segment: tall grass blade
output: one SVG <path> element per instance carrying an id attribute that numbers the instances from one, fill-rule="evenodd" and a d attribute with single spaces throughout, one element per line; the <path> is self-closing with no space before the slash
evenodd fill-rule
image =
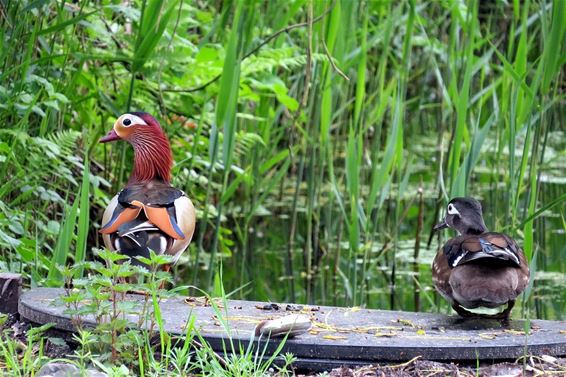
<path id="1" fill-rule="evenodd" d="M 82 278 L 84 268 L 82 264 L 85 259 L 90 222 L 89 218 L 90 212 L 90 178 L 89 161 L 88 156 L 85 155 L 83 171 L 83 178 L 80 190 L 80 199 L 76 245 L 74 262 L 79 266 L 76 271 L 75 278 Z"/>
<path id="2" fill-rule="evenodd" d="M 240 66 L 242 57 L 244 40 L 247 36 L 242 34 L 245 16 L 243 10 L 244 6 L 241 2 L 236 2 L 234 19 L 231 32 L 228 41 L 221 79 L 219 97 L 216 108 L 216 121 L 212 131 L 210 144 L 211 164 L 214 165 L 217 154 L 219 132 L 219 128 L 222 127 L 223 133 L 223 139 L 222 160 L 224 167 L 222 185 L 224 189 L 227 185 L 230 171 L 229 167 L 232 161 L 235 135 L 236 131 L 236 116 L 239 90 L 240 74 Z M 222 214 L 223 203 L 220 202 L 217 209 L 216 224 L 214 239 L 212 246 L 209 267 L 208 287 L 211 285 L 216 267 L 217 246 L 218 242 L 220 221 Z"/>
<path id="3" fill-rule="evenodd" d="M 65 266 L 70 250 L 73 238 L 75 225 L 78 212 L 78 208 L 80 200 L 79 196 L 77 196 L 74 201 L 71 207 L 67 209 L 53 253 L 50 263 L 49 272 L 47 276 L 47 286 L 59 287 L 62 286 L 64 282 L 61 278 L 61 273 L 59 272 L 59 268 Z"/>

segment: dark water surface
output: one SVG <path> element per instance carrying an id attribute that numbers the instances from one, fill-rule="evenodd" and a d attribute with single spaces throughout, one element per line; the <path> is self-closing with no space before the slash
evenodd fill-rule
<path id="1" fill-rule="evenodd" d="M 301 183 L 297 209 L 296 233 L 293 248 L 288 248 L 292 217 L 291 206 L 295 183 L 293 178 L 285 182 L 278 195 L 257 213 L 250 227 L 246 247 L 237 243 L 221 255 L 223 280 L 227 292 L 233 292 L 231 298 L 344 306 L 364 306 L 369 308 L 451 313 L 451 308 L 434 290 L 431 279 L 431 262 L 440 245 L 456 233 L 450 229 L 431 236 L 431 229 L 443 212 L 446 201 L 440 201 L 436 180 L 437 172 L 431 171 L 424 160 L 414 162 L 411 176 L 406 184 L 399 200 L 385 198 L 378 212 L 373 215 L 372 239 L 362 236 L 357 251 L 352 253 L 344 218 L 335 200 L 331 200 L 332 188 L 322 185 L 316 198 L 315 215 L 309 218 L 307 202 L 307 183 Z M 559 320 L 566 320 L 566 262 L 565 205 L 561 204 L 544 213 L 533 222 L 534 259 L 531 263 L 533 283 L 526 304 L 521 297 L 513 312 L 513 317 Z M 480 165 L 470 185 L 473 196 L 483 201 L 485 223 L 490 230 L 508 233 L 522 246 L 524 240 L 523 227 L 512 228 L 510 223 L 509 196 L 503 177 L 494 176 L 491 167 Z M 555 147 L 549 146 L 548 162 L 540 173 L 541 189 L 538 196 L 537 209 L 566 192 L 564 155 L 560 151 L 565 140 L 559 138 Z M 202 287 L 207 278 L 210 254 L 202 252 L 195 281 L 195 269 L 188 268 L 189 264 L 181 265 L 177 275 Z M 423 210 L 418 255 L 415 259 L 415 241 L 419 220 L 419 203 L 418 188 L 423 179 Z M 523 192 L 517 213 L 517 226 L 526 217 L 523 210 L 527 196 Z M 224 226 L 228 229 L 241 220 L 235 210 Z M 397 198 L 397 186 L 392 186 L 388 197 Z"/>

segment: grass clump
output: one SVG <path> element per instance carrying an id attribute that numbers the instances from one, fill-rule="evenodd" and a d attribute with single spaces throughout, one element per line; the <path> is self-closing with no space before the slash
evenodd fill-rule
<path id="1" fill-rule="evenodd" d="M 57 355 L 55 361 L 69 363 L 76 366 L 82 373 L 92 369 L 103 371 L 110 376 L 217 376 L 263 376 L 271 374 L 284 376 L 290 374 L 290 366 L 294 359 L 291 354 L 280 355 L 284 342 L 280 342 L 278 349 L 267 357 L 266 349 L 255 343 L 253 337 L 245 350 L 229 337 L 224 352 L 220 354 L 212 348 L 195 327 L 195 317 L 189 316 L 182 336 L 171 336 L 165 330 L 159 304 L 162 300 L 175 296 L 179 288 L 171 290 L 163 289 L 163 285 L 170 282 L 169 274 L 161 271 L 161 266 L 171 261 L 167 258 L 153 254 L 148 258 L 139 258 L 148 268 L 132 265 L 124 256 L 101 249 L 98 254 L 102 261 L 82 263 L 88 277 L 80 279 L 72 279 L 77 266 L 61 269 L 61 274 L 66 280 L 65 293 L 53 304 L 65 306 L 77 332 L 67 341 L 75 351 Z M 21 342 L 22 335 L 7 329 L 3 330 L 0 354 L 5 361 L 0 365 L 0 372 L 19 371 L 21 376 L 34 375 L 45 363 L 53 361 L 53 355 L 45 355 L 45 342 L 66 343 L 62 338 L 53 339 L 48 332 L 53 325 L 49 324 L 36 328 L 31 328 L 25 333 L 26 343 Z M 142 300 L 128 299 L 127 294 L 134 291 L 144 295 Z M 208 295 L 218 319 L 223 317 L 222 311 Z M 226 332 L 230 334 L 228 323 L 223 321 Z M 225 295 L 218 299 L 225 301 Z"/>

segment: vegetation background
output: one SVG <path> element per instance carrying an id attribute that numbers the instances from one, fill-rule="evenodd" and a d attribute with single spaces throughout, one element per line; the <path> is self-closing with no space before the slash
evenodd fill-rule
<path id="1" fill-rule="evenodd" d="M 103 0 L 95 1 L 1 0 L 0 13 L 0 269 L 22 273 L 30 286 L 61 286 L 63 279 L 55 266 L 94 259 L 92 251 L 102 245 L 98 232 L 105 204 L 126 182 L 132 162 L 131 149 L 126 144 L 100 145 L 96 141 L 109 130 L 118 114 L 139 109 L 156 115 L 171 140 L 175 161 L 173 184 L 187 192 L 197 207 L 199 221 L 194 241 L 174 271 L 176 284 L 193 284 L 209 292 L 218 292 L 221 282 L 234 298 L 340 305 L 365 305 L 374 308 L 449 312 L 449 307 L 432 290 L 429 265 L 435 252 L 450 233 L 433 236 L 431 230 L 450 197 L 468 195 L 482 199 L 487 227 L 509 233 L 522 245 L 532 264 L 533 282 L 519 316 L 565 320 L 566 248 L 566 143 L 564 78 L 566 17 L 566 1 L 409 1 L 297 0 L 293 1 Z"/>

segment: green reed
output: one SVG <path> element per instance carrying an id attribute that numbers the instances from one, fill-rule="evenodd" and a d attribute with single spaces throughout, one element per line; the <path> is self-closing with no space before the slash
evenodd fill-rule
<path id="1" fill-rule="evenodd" d="M 421 261 L 428 257 L 443 239 L 430 236 L 430 229 L 450 196 L 469 195 L 483 198 L 488 227 L 507 231 L 521 242 L 528 256 L 547 260 L 540 264 L 563 274 L 564 268 L 547 249 L 558 250 L 552 231 L 565 199 L 560 190 L 543 179 L 564 175 L 558 163 L 564 159 L 556 133 L 562 131 L 563 103 L 564 7 L 563 2 L 517 2 L 506 3 L 327 1 L 202 3 L 148 0 L 127 7 L 106 1 L 96 3 L 10 2 L 1 20 L 0 119 L 6 127 L 0 132 L 0 203 L 4 217 L 0 218 L 1 268 L 24 272 L 36 285 L 56 278 L 51 265 L 92 258 L 91 248 L 101 243 L 97 230 L 107 201 L 124 185 L 131 166 L 131 149 L 119 145 L 101 146 L 96 142 L 120 113 L 137 108 L 157 115 L 170 137 L 176 162 L 173 184 L 185 190 L 194 201 L 200 216 L 195 241 L 175 272 L 178 280 L 211 290 L 219 261 L 224 266 L 223 283 L 243 298 L 251 298 L 412 309 L 405 287 L 414 285 L 405 256 L 407 243 Z M 425 262 L 417 262 L 425 309 L 447 310 L 433 305 Z M 416 228 L 422 239 L 415 243 Z"/>

